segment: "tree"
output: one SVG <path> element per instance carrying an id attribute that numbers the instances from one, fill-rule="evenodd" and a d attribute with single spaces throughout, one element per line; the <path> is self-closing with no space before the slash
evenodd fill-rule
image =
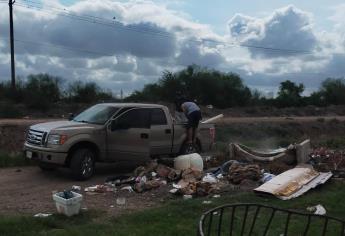
<path id="1" fill-rule="evenodd" d="M 27 83 L 25 85 L 25 102 L 29 107 L 42 110 L 48 109 L 50 105 L 59 101 L 61 96 L 59 85 L 60 79 L 59 77 L 55 77 L 47 74 L 39 74 L 35 75 L 29 75 Z"/>
<path id="2" fill-rule="evenodd" d="M 78 103 L 94 103 L 99 101 L 112 100 L 113 100 L 113 97 L 111 92 L 110 91 L 106 92 L 101 89 L 96 83 L 92 82 L 90 82 L 84 83 L 80 81 L 76 81 L 74 82 L 69 84 L 66 93 L 67 100 Z"/>
<path id="3" fill-rule="evenodd" d="M 323 97 L 324 101 L 327 105 L 332 104 L 337 105 L 341 105 L 345 104 L 345 80 L 340 78 L 337 79 L 329 78 L 322 82 L 322 85 L 320 91 L 320 95 Z"/>
<path id="4" fill-rule="evenodd" d="M 303 93 L 304 89 L 304 85 L 302 84 L 297 85 L 293 82 L 289 80 L 280 83 L 280 85 L 278 95 L 276 99 L 276 102 L 277 106 L 282 107 L 296 106 L 300 106 L 303 105 L 302 102 L 302 98 L 301 94 Z"/>
<path id="5" fill-rule="evenodd" d="M 198 103 L 203 105 L 212 104 L 217 107 L 224 108 L 234 106 L 241 106 L 246 105 L 250 102 L 251 96 L 251 91 L 243 83 L 241 78 L 237 74 L 231 73 L 225 73 L 200 67 L 195 65 L 192 65 L 176 73 L 165 71 L 160 79 L 158 83 L 146 85 L 142 91 L 137 91 L 127 98 L 128 101 L 162 101 L 173 102 L 178 91 L 180 92 L 190 99 L 197 100 Z"/>

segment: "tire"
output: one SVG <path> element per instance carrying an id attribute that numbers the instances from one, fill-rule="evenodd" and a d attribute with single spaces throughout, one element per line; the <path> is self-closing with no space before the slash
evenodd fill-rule
<path id="1" fill-rule="evenodd" d="M 57 167 L 49 164 L 48 163 L 44 163 L 40 162 L 38 165 L 41 170 L 44 171 L 53 171 L 57 169 Z"/>
<path id="2" fill-rule="evenodd" d="M 70 168 L 72 172 L 73 177 L 77 180 L 86 180 L 90 178 L 91 178 L 94 173 L 95 167 L 95 153 L 91 150 L 87 148 L 80 148 L 82 149 L 78 149 L 72 154 L 72 158 L 70 164 Z"/>

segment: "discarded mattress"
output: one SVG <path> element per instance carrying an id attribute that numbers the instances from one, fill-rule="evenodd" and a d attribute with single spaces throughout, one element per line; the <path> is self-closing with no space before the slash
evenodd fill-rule
<path id="1" fill-rule="evenodd" d="M 286 171 L 260 186 L 253 190 L 257 193 L 271 194 L 283 200 L 287 200 L 298 197 L 313 188 L 321 184 L 324 184 L 327 180 L 331 178 L 332 174 L 331 172 L 322 173 L 315 170 L 310 166 L 300 166 Z"/>
<path id="2" fill-rule="evenodd" d="M 238 160 L 242 160 L 252 162 L 254 161 L 263 162 L 282 161 L 289 165 L 296 163 L 306 163 L 309 152 L 310 146 L 310 140 L 306 140 L 300 144 L 290 145 L 286 148 L 281 148 L 273 150 L 266 152 L 260 152 L 252 149 L 246 146 L 241 144 L 231 143 L 230 146 L 230 159 Z"/>

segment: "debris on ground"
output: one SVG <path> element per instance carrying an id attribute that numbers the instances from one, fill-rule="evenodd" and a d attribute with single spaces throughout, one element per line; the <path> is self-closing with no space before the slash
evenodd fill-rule
<path id="1" fill-rule="evenodd" d="M 155 160 L 151 161 L 144 166 L 140 166 L 135 169 L 131 175 L 120 175 L 108 177 L 103 185 L 97 185 L 85 188 L 85 192 L 93 194 L 111 192 L 125 191 L 131 193 L 142 193 L 167 186 L 166 191 L 167 193 L 187 199 L 198 197 L 210 196 L 214 198 L 220 197 L 220 193 L 239 191 L 254 191 L 258 193 L 266 193 L 274 195 L 281 199 L 285 200 L 297 197 L 320 184 L 325 183 L 333 174 L 329 172 L 318 172 L 317 168 L 314 169 L 313 166 L 318 166 L 318 163 L 332 162 L 335 169 L 342 165 L 342 153 L 337 153 L 338 157 L 332 159 L 328 152 L 321 150 L 316 154 L 315 150 L 309 155 L 310 140 L 307 140 L 299 144 L 294 144 L 287 147 L 268 152 L 258 152 L 240 144 L 231 144 L 230 156 L 236 159 L 227 160 L 222 159 L 221 163 L 217 163 L 214 156 L 208 156 L 204 159 L 197 153 L 179 156 L 172 161 L 166 162 L 159 160 Z M 302 160 L 314 165 L 294 166 Z M 217 165 L 210 168 L 209 162 Z M 307 160 L 304 156 L 309 156 Z M 209 168 L 204 171 L 204 167 Z M 340 177 L 343 172 L 339 172 Z"/>
<path id="2" fill-rule="evenodd" d="M 197 153 L 191 153 L 193 154 L 182 155 L 175 158 L 174 163 L 174 169 L 183 171 L 184 170 L 189 169 L 193 169 L 201 171 L 203 171 L 204 166 L 203 165 L 203 160 L 201 156 Z"/>
<path id="3" fill-rule="evenodd" d="M 324 184 L 327 180 L 331 178 L 332 174 L 331 172 L 319 172 L 315 170 L 312 166 L 308 165 L 300 166 L 289 170 L 273 178 L 259 187 L 253 190 L 258 193 L 262 193 L 271 194 L 283 200 L 287 200 L 298 197 L 313 188 L 321 184 Z"/>
<path id="4" fill-rule="evenodd" d="M 264 173 L 263 172 L 262 177 L 260 180 L 261 183 L 265 183 L 269 181 L 275 177 L 276 175 L 269 173 Z"/>
<path id="5" fill-rule="evenodd" d="M 96 186 L 91 186 L 84 189 L 85 192 L 99 193 L 112 192 L 114 191 L 114 188 L 109 186 L 103 185 L 94 185 Z"/>
<path id="6" fill-rule="evenodd" d="M 319 148 L 313 149 L 309 156 L 310 158 L 309 163 L 313 165 L 316 170 L 321 171 L 330 171 L 338 173 L 345 171 L 345 151 L 328 149 L 323 147 Z"/>
<path id="7" fill-rule="evenodd" d="M 262 174 L 261 175 L 261 170 L 259 166 L 257 165 L 251 165 L 253 164 L 246 165 L 235 163 L 231 165 L 229 169 L 228 179 L 231 183 L 236 184 L 242 184 L 240 183 L 244 180 L 252 180 L 256 181 L 260 179 Z"/>
<path id="8" fill-rule="evenodd" d="M 71 189 L 74 191 L 81 191 L 81 186 L 73 185 Z"/>
<path id="9" fill-rule="evenodd" d="M 125 205 L 126 203 L 126 198 L 122 197 L 118 197 L 116 200 L 116 204 L 119 205 Z"/>
<path id="10" fill-rule="evenodd" d="M 52 215 L 51 213 L 38 213 L 33 216 L 39 218 L 44 218 L 48 217 Z"/>
<path id="11" fill-rule="evenodd" d="M 281 148 L 269 151 L 258 151 L 250 148 L 242 144 L 232 143 L 230 144 L 229 148 L 230 160 L 236 160 L 248 162 L 280 162 L 284 163 L 288 165 L 292 165 L 306 163 L 309 159 L 308 155 L 310 152 L 310 140 L 308 139 L 299 144 L 291 144 L 285 148 Z"/>
<path id="12" fill-rule="evenodd" d="M 325 215 L 326 213 L 326 209 L 320 204 L 318 204 L 318 205 L 310 207 L 307 207 L 307 211 L 311 212 L 316 215 Z"/>
<path id="13" fill-rule="evenodd" d="M 72 191 L 62 191 L 64 192 L 60 192 L 53 194 L 53 199 L 55 202 L 56 207 L 58 213 L 63 214 L 67 216 L 71 216 L 79 214 L 79 212 L 81 207 L 81 203 L 84 197 L 80 194 Z"/>

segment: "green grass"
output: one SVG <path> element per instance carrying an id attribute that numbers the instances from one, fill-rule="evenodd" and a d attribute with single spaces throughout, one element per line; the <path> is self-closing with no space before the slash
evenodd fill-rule
<path id="1" fill-rule="evenodd" d="M 195 235 L 199 219 L 202 213 L 207 210 L 226 203 L 260 203 L 277 207 L 305 211 L 306 207 L 321 204 L 326 208 L 328 215 L 344 218 L 345 214 L 345 190 L 344 192 L 345 182 L 340 182 L 330 181 L 324 185 L 307 193 L 299 198 L 287 201 L 283 201 L 272 197 L 268 198 L 259 197 L 252 193 L 239 193 L 231 195 L 224 195 L 219 199 L 211 198 L 212 204 L 206 205 L 201 203 L 207 198 L 203 198 L 188 200 L 173 200 L 160 207 L 155 208 L 121 216 L 116 218 L 107 216 L 101 212 L 88 211 L 76 217 L 68 218 L 56 215 L 43 219 L 37 219 L 32 217 L 18 216 L 0 216 L 0 235 L 72 235 L 80 236 L 97 235 L 116 235 L 120 236 L 124 235 L 128 236 L 133 235 L 153 235 L 157 236 L 164 235 Z M 302 219 L 295 218 L 291 225 L 293 231 L 303 226 Z M 280 232 L 283 220 L 278 218 L 273 224 L 273 228 Z M 268 215 L 258 218 L 258 224 L 262 223 Z"/>
<path id="2" fill-rule="evenodd" d="M 0 152 L 0 168 L 9 167 L 25 166 L 32 165 L 32 161 L 29 160 L 25 158 L 24 157 L 22 153 L 9 154 L 5 152 L 1 151 Z"/>

